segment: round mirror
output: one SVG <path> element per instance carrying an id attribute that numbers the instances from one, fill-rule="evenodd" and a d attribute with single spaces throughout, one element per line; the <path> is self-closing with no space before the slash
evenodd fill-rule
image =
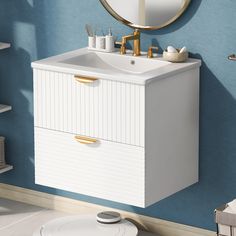
<path id="1" fill-rule="evenodd" d="M 159 29 L 164 27 L 170 24 L 180 17 L 187 8 L 191 0 L 127 0 L 100 0 L 100 1 L 109 13 L 118 20 L 127 25 L 133 28 L 151 30 Z"/>

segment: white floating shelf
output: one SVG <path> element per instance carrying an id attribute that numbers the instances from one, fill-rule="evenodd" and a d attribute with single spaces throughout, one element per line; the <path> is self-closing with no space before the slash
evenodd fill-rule
<path id="1" fill-rule="evenodd" d="M 0 104 L 0 113 L 6 112 L 11 110 L 13 108 L 11 106 Z"/>
<path id="2" fill-rule="evenodd" d="M 0 50 L 7 49 L 5 48 L 10 48 L 11 44 L 10 43 L 6 43 L 0 42 Z"/>
<path id="3" fill-rule="evenodd" d="M 0 169 L 0 174 L 4 173 L 13 169 L 13 166 L 9 165 L 6 165 L 4 168 Z"/>

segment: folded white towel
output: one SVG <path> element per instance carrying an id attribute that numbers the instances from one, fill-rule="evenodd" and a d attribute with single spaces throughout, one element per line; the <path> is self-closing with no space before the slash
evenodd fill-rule
<path id="1" fill-rule="evenodd" d="M 236 214 L 236 199 L 232 201 L 227 204 L 227 207 L 224 211 L 224 212 L 229 213 Z"/>

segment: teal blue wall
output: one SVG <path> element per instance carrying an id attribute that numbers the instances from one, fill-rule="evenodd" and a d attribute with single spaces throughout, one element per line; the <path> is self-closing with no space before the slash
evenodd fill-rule
<path id="1" fill-rule="evenodd" d="M 227 55 L 236 51 L 236 0 L 193 0 L 185 15 L 174 24 L 162 30 L 142 34 L 142 49 L 146 51 L 151 42 L 157 43 L 162 49 L 171 44 L 177 47 L 187 46 L 194 57 L 203 59 L 203 65 L 201 71 L 200 154 L 200 182 L 150 207 L 143 209 L 67 192 L 35 185 L 34 180 L 33 114 L 32 71 L 29 62 L 42 58 L 86 46 L 87 37 L 84 28 L 85 23 L 96 24 L 105 28 L 112 26 L 114 33 L 121 35 L 131 32 L 131 30 L 117 22 L 103 9 L 98 0 L 0 0 L 0 41 L 10 41 L 13 45 L 11 49 L 0 52 L 0 102 L 13 105 L 13 111 L 0 115 L 0 134 L 7 137 L 7 161 L 14 165 L 14 170 L 5 174 L 0 177 L 1 182 L 99 204 L 109 206 L 163 219 L 213 230 L 215 229 L 213 214 L 214 208 L 236 197 L 236 64 L 227 60 Z"/>

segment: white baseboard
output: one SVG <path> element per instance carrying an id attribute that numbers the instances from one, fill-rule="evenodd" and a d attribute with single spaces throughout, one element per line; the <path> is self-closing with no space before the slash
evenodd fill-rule
<path id="1" fill-rule="evenodd" d="M 117 211 L 117 209 L 113 209 L 94 204 L 84 202 L 67 198 L 49 194 L 40 192 L 0 183 L 0 198 L 4 198 L 34 205 L 46 208 L 53 209 L 70 213 L 88 213 L 97 212 L 103 210 L 113 210 Z M 180 224 L 158 219 L 123 211 L 118 210 L 123 217 L 132 219 L 137 224 L 140 229 L 150 232 L 154 233 L 160 236 L 215 236 L 217 233 L 203 229 Z"/>

